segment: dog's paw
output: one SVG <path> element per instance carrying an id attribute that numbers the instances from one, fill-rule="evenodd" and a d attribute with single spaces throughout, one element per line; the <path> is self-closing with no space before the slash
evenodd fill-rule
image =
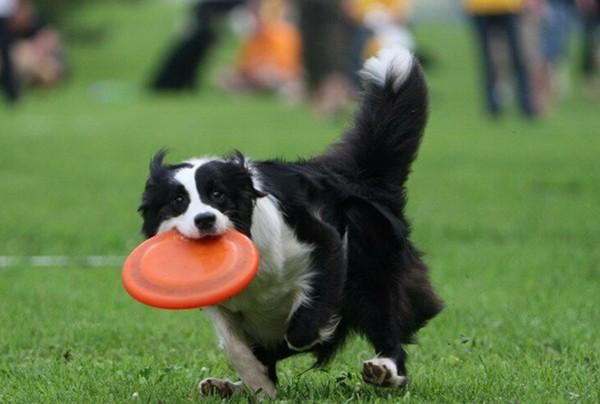
<path id="1" fill-rule="evenodd" d="M 229 398 L 238 390 L 242 389 L 242 382 L 234 382 L 224 379 L 210 378 L 206 378 L 199 382 L 198 387 L 199 393 L 204 396 L 217 395 L 221 397 L 222 399 Z"/>
<path id="2" fill-rule="evenodd" d="M 399 375 L 397 371 L 397 367 L 394 361 L 388 358 L 374 358 L 363 363 L 362 377 L 365 382 L 373 385 L 387 387 L 402 387 L 406 385 L 407 379 L 405 375 Z"/>

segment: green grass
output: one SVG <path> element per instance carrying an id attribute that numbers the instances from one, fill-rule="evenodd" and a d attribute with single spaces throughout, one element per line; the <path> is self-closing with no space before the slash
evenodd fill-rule
<path id="1" fill-rule="evenodd" d="M 584 99 L 574 82 L 574 90 L 553 115 L 533 124 L 512 116 L 497 124 L 480 117 L 477 77 L 466 29 L 453 26 L 421 26 L 418 39 L 438 57 L 438 66 L 428 74 L 432 95 L 431 122 L 411 180 L 409 209 L 416 243 L 426 251 L 434 282 L 448 308 L 419 334 L 419 345 L 410 346 L 411 386 L 400 392 L 363 385 L 358 375 L 361 361 L 373 355 L 365 341 L 354 340 L 327 370 L 302 373 L 312 364 L 307 357 L 293 358 L 280 365 L 282 402 L 539 402 L 600 402 L 600 313 L 598 306 L 600 274 L 600 142 L 598 105 Z M 151 96 L 141 88 L 167 38 L 176 32 L 181 9 L 157 3 L 103 5 L 80 16 L 80 23 L 108 28 L 104 42 L 72 45 L 73 78 L 58 91 L 29 93 L 18 109 L 0 105 L 0 255 L 70 255 L 109 254 L 124 255 L 141 240 L 136 208 L 151 153 L 168 145 L 173 161 L 198 154 L 218 154 L 235 147 L 257 158 L 280 156 L 288 158 L 316 154 L 337 136 L 348 120 L 331 123 L 314 119 L 307 107 L 287 107 L 270 98 L 230 98 L 209 87 L 203 92 L 182 97 Z M 0 269 L 0 402 L 199 402 L 194 385 L 205 375 L 236 377 L 216 347 L 210 323 L 199 311 L 170 312 L 147 308 L 129 298 L 121 287 L 118 268 L 18 268 Z M 232 59 L 230 43 L 216 56 L 219 61 Z"/>

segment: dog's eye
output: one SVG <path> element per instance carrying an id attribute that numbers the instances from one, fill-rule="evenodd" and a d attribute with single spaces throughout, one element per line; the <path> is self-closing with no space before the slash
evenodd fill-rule
<path id="1" fill-rule="evenodd" d="M 211 198 L 217 201 L 222 201 L 224 198 L 224 193 L 220 191 L 212 191 L 210 195 L 211 195 Z"/>
<path id="2" fill-rule="evenodd" d="M 174 203 L 180 205 L 184 203 L 185 201 L 185 196 L 181 194 L 179 194 L 175 197 L 174 202 Z"/>

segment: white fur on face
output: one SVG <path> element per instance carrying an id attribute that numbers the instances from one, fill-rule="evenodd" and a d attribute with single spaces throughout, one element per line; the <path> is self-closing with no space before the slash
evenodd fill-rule
<path id="1" fill-rule="evenodd" d="M 178 216 L 170 218 L 162 222 L 157 232 L 160 233 L 174 228 L 181 233 L 184 237 L 195 239 L 210 235 L 217 235 L 222 234 L 226 229 L 234 227 L 232 223 L 228 217 L 217 209 L 203 202 L 199 194 L 196 183 L 195 176 L 197 169 L 201 166 L 209 162 L 217 160 L 218 159 L 198 159 L 187 161 L 194 166 L 182 168 L 175 174 L 174 179 L 178 182 L 183 185 L 189 197 L 190 201 L 185 212 Z M 208 233 L 199 231 L 194 221 L 195 217 L 204 213 L 213 213 L 216 217 L 214 230 Z"/>

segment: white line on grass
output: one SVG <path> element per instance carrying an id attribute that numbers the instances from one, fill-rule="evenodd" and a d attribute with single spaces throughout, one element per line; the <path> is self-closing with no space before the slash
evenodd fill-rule
<path id="1" fill-rule="evenodd" d="M 125 257 L 113 255 L 94 255 L 90 256 L 0 256 L 0 268 L 29 267 L 119 267 L 123 264 Z"/>

